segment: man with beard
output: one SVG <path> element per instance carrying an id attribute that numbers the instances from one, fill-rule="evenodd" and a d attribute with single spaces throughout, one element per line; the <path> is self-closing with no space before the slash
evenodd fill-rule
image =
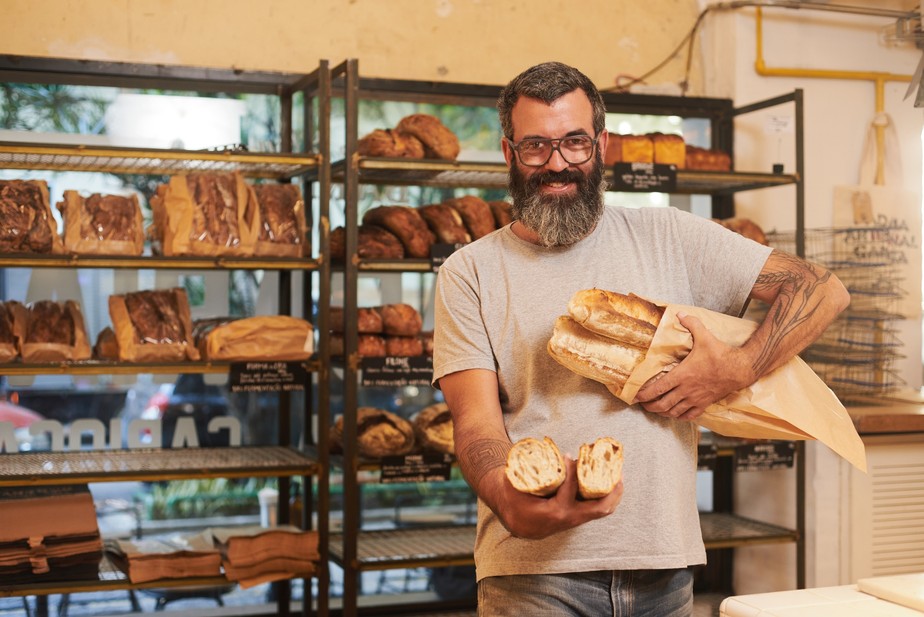
<path id="1" fill-rule="evenodd" d="M 455 252 L 440 268 L 436 291 L 434 378 L 452 412 L 456 454 L 465 477 L 480 499 L 475 553 L 480 615 L 683 616 L 692 615 L 692 566 L 706 562 L 695 496 L 698 427 L 690 422 L 712 404 L 779 366 L 812 342 L 850 301 L 844 286 L 825 269 L 760 245 L 703 218 L 671 208 L 604 208 L 603 156 L 607 139 L 604 102 L 592 82 L 578 70 L 559 63 L 545 63 L 527 70 L 504 87 L 498 102 L 515 222 Z M 770 304 L 769 316 L 741 348 L 722 344 L 693 316 L 680 316 L 695 341 L 690 354 L 672 370 L 641 388 L 635 405 L 625 405 L 602 385 L 565 369 L 545 352 L 554 323 L 576 291 L 594 287 L 738 315 L 751 297 Z M 546 498 L 519 493 L 506 478 L 503 466 L 512 443 L 524 437 L 551 437 L 566 455 L 576 455 L 580 445 L 605 435 L 621 441 L 624 449 L 623 482 L 601 500 L 578 500 L 574 461 L 566 458 L 567 479 L 553 496 Z"/>

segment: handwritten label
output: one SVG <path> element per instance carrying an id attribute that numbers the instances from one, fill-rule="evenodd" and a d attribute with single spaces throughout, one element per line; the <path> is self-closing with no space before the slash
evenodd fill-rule
<path id="1" fill-rule="evenodd" d="M 362 358 L 361 363 L 362 376 L 361 381 L 362 386 L 369 387 L 394 387 L 417 386 L 429 386 L 433 371 L 432 358 L 428 356 L 412 356 L 408 357 L 388 356 L 380 357 Z"/>
<path id="2" fill-rule="evenodd" d="M 791 442 L 761 442 L 742 445 L 735 448 L 734 463 L 736 471 L 757 471 L 790 468 L 794 466 L 795 444 Z"/>
<path id="3" fill-rule="evenodd" d="M 658 192 L 672 192 L 676 187 L 676 166 L 650 163 L 617 163 L 613 165 L 614 173 L 611 189 L 617 191 Z"/>
<path id="4" fill-rule="evenodd" d="M 231 364 L 229 376 L 229 387 L 232 392 L 262 392 L 301 391 L 305 390 L 308 380 L 308 373 L 306 367 L 300 362 L 272 361 L 270 362 L 240 362 Z"/>
<path id="5" fill-rule="evenodd" d="M 452 456 L 448 454 L 436 453 L 423 453 L 400 456 L 392 456 L 382 457 L 380 483 L 397 483 L 446 481 L 450 479 Z"/>

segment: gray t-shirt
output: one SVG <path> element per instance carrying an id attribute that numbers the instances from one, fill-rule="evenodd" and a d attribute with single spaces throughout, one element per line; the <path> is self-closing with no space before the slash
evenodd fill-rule
<path id="1" fill-rule="evenodd" d="M 595 287 L 623 293 L 635 293 L 656 301 L 699 306 L 728 314 L 739 315 L 770 250 L 705 219 L 673 208 L 632 209 L 609 207 L 590 236 L 568 248 L 543 248 L 521 240 L 507 226 L 453 253 L 440 268 L 437 282 L 435 316 L 434 383 L 449 373 L 476 368 L 496 371 L 507 433 L 513 443 L 521 438 L 550 436 L 564 452 L 576 458 L 580 444 L 608 435 L 624 444 L 624 495 L 614 514 L 542 540 L 514 539 L 487 507 L 480 503 L 475 555 L 477 579 L 499 575 L 605 570 L 678 568 L 706 562 L 695 496 L 698 428 L 690 422 L 666 419 L 626 405 L 597 383 L 571 372 L 549 357 L 546 348 L 556 317 L 567 313 L 567 302 L 576 291 Z"/>

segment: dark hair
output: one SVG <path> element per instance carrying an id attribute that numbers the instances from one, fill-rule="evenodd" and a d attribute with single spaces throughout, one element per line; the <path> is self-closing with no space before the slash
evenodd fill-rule
<path id="1" fill-rule="evenodd" d="M 598 90 L 591 80 L 577 69 L 559 62 L 548 62 L 531 67 L 510 81 L 502 90 L 497 102 L 497 106 L 502 130 L 505 137 L 513 140 L 512 109 L 521 96 L 533 98 L 550 103 L 580 87 L 586 94 L 592 106 L 594 133 L 599 134 L 605 127 L 605 106 Z"/>

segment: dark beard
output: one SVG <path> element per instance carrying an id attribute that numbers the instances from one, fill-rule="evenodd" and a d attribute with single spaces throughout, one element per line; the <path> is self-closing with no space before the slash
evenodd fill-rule
<path id="1" fill-rule="evenodd" d="M 592 231 L 602 215 L 604 206 L 603 197 L 605 190 L 604 172 L 605 166 L 598 156 L 589 175 L 579 170 L 570 168 L 557 172 L 539 172 L 527 178 L 514 162 L 510 167 L 508 177 L 508 189 L 513 199 L 512 216 L 538 235 L 539 244 L 547 247 L 570 246 L 584 238 Z M 576 182 L 578 191 L 572 195 L 546 195 L 540 192 L 540 186 L 545 182 Z"/>

